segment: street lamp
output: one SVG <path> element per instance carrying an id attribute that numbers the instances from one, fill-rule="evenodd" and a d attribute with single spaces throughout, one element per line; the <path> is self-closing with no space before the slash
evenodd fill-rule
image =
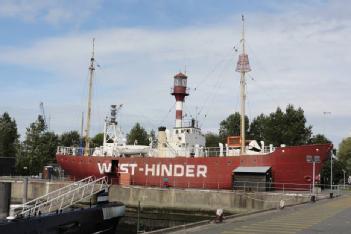
<path id="1" fill-rule="evenodd" d="M 315 165 L 316 163 L 320 163 L 320 156 L 318 155 L 313 155 L 315 156 L 309 155 L 306 156 L 306 161 L 313 164 L 312 181 L 312 200 L 314 203 L 315 199 Z"/>
<path id="2" fill-rule="evenodd" d="M 333 169 L 332 171 L 333 167 L 333 153 L 331 153 L 330 168 L 331 166 L 330 177 L 330 185 L 331 195 L 332 197 L 333 183 Z M 323 114 L 325 121 L 324 119 L 323 128 L 324 135 L 326 131 L 325 130 L 325 123 L 326 117 L 327 115 L 331 115 L 331 112 L 327 111 L 324 111 Z"/>
<path id="3" fill-rule="evenodd" d="M 332 171 L 333 167 L 333 153 L 331 153 L 331 161 L 330 159 L 331 163 L 330 180 L 330 184 L 331 194 L 333 190 L 333 169 Z"/>
<path id="4" fill-rule="evenodd" d="M 343 182 L 344 187 L 343 185 L 344 189 L 345 189 L 345 174 L 346 172 L 343 168 L 342 172 L 343 170 L 343 174 L 344 178 L 343 176 L 344 180 L 344 184 Z"/>

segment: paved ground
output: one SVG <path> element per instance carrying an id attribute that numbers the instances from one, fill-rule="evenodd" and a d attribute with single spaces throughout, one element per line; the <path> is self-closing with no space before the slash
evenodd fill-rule
<path id="1" fill-rule="evenodd" d="M 214 234 L 218 233 L 223 234 L 232 234 L 239 233 L 243 234 L 254 233 L 285 234 L 296 233 L 300 234 L 321 233 L 347 233 L 351 233 L 351 195 L 345 195 L 337 198 L 322 200 L 315 203 L 310 203 L 292 207 L 288 207 L 282 210 L 276 210 L 258 214 L 227 220 L 220 224 L 211 224 L 177 232 L 175 233 L 191 233 Z"/>

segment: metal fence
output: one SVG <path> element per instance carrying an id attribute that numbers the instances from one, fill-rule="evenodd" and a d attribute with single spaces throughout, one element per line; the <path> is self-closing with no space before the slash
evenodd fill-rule
<path id="1" fill-rule="evenodd" d="M 326 184 L 315 184 L 314 190 L 312 184 L 286 183 L 278 183 L 243 181 L 236 183 L 227 183 L 219 181 L 211 181 L 207 180 L 199 181 L 187 181 L 174 179 L 172 180 L 166 181 L 161 177 L 156 183 L 154 179 L 149 179 L 146 176 L 144 181 L 143 186 L 152 187 L 169 188 L 192 189 L 204 189 L 223 190 L 245 192 L 262 192 L 289 193 L 302 193 L 312 195 L 312 194 L 331 193 L 331 192 L 335 195 L 339 195 L 347 192 L 351 193 L 351 185 L 333 185 L 331 190 L 330 185 Z M 132 177 L 129 184 L 132 186 L 140 186 L 140 180 L 138 185 Z M 118 178 L 113 178 L 112 181 L 113 185 L 118 183 Z M 228 188 L 224 190 L 223 187 Z"/>
<path id="2" fill-rule="evenodd" d="M 240 156 L 241 154 L 239 148 L 227 147 L 229 148 L 223 147 L 222 149 L 219 147 L 198 147 L 198 155 L 194 157 L 210 157 L 233 156 Z M 83 147 L 69 147 L 59 146 L 57 149 L 57 154 L 75 156 L 84 156 L 85 152 Z M 184 156 L 191 155 L 192 149 L 173 149 L 169 144 L 167 149 L 171 149 L 163 156 Z M 88 152 L 88 156 L 104 156 L 100 155 L 102 151 L 97 150 L 94 148 L 90 148 Z M 259 154 L 264 155 L 269 153 L 275 150 L 275 148 L 271 148 L 267 145 L 263 150 L 259 152 L 255 152 L 255 154 Z M 150 149 L 149 155 L 157 154 L 157 149 Z M 94 155 L 94 151 L 96 155 Z M 107 155 L 110 156 L 112 155 Z"/>

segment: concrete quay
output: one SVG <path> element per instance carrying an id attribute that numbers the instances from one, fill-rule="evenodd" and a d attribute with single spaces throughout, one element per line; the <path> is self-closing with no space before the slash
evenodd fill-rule
<path id="1" fill-rule="evenodd" d="M 350 233 L 351 221 L 350 222 L 351 210 L 351 194 L 346 194 L 332 199 L 326 199 L 320 200 L 315 203 L 311 202 L 281 209 L 277 209 L 239 217 L 225 219 L 223 223 L 218 224 L 213 222 L 203 223 L 194 227 L 186 227 L 170 230 L 161 230 L 149 233 L 168 233 L 179 234 L 183 233 L 204 234 L 251 234 L 255 233 L 262 234 L 294 234 L 331 233 L 346 234 Z"/>
<path id="2" fill-rule="evenodd" d="M 174 209 L 198 211 L 212 211 L 220 208 L 224 209 L 227 213 L 241 213 L 278 208 L 281 201 L 283 200 L 286 206 L 298 204 L 310 201 L 310 197 L 308 193 L 271 192 L 248 192 L 240 191 L 218 190 L 181 189 L 132 186 L 122 186 L 112 185 L 110 188 L 109 197 L 110 201 L 120 201 L 129 206 L 137 206 L 139 201 L 143 207 L 155 208 Z M 53 181 L 34 179 L 30 179 L 28 184 L 27 199 L 30 200 L 67 185 L 70 181 Z M 21 203 L 23 198 L 23 180 L 19 178 L 14 179 L 4 178 L 0 178 L 0 181 L 8 182 L 12 182 L 11 193 L 11 203 Z"/>

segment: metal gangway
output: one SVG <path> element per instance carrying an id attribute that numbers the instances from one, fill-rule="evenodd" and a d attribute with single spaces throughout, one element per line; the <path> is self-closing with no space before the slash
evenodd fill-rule
<path id="1" fill-rule="evenodd" d="M 38 215 L 55 211 L 60 211 L 85 199 L 91 198 L 95 194 L 108 188 L 109 186 L 108 182 L 107 177 L 96 178 L 91 176 L 78 181 L 74 182 L 66 186 L 51 192 L 43 196 L 39 197 L 24 204 L 22 209 L 18 214 L 17 212 L 17 217 L 25 217 Z"/>

